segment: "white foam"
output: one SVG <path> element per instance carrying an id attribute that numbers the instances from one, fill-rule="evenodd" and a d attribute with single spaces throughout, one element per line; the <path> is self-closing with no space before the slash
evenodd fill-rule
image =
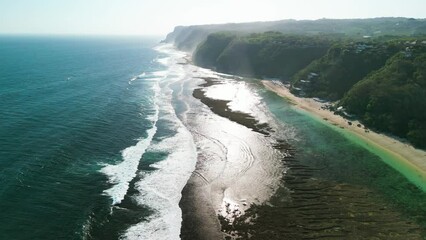
<path id="1" fill-rule="evenodd" d="M 172 136 L 164 139 L 157 143 L 149 146 L 149 151 L 156 152 L 167 152 L 170 154 L 163 160 L 151 165 L 156 170 L 149 172 L 142 172 L 139 181 L 135 184 L 135 188 L 139 193 L 133 197 L 138 204 L 148 207 L 154 212 L 149 218 L 133 226 L 126 230 L 122 237 L 124 239 L 162 239 L 180 239 L 180 231 L 182 219 L 182 213 L 179 207 L 179 202 L 181 198 L 181 192 L 195 168 L 197 155 L 195 144 L 191 134 L 178 118 L 172 105 L 172 95 L 173 91 L 169 88 L 170 84 L 178 82 L 183 80 L 185 75 L 181 65 L 176 64 L 182 54 L 166 47 L 160 48 L 158 50 L 169 55 L 170 57 L 158 61 L 168 67 L 167 71 L 157 72 L 163 78 L 158 82 L 161 87 L 158 102 L 162 120 L 166 120 L 169 124 L 168 127 L 176 133 Z"/>
<path id="2" fill-rule="evenodd" d="M 121 154 L 123 161 L 115 165 L 107 165 L 102 168 L 101 172 L 108 176 L 108 182 L 114 185 L 111 188 L 104 191 L 104 193 L 111 197 L 113 205 L 119 204 L 124 198 L 128 190 L 130 181 L 136 176 L 136 174 L 140 160 L 145 152 L 149 146 L 157 130 L 156 123 L 158 119 L 159 113 L 158 105 L 154 102 L 155 109 L 155 113 L 147 118 L 152 121 L 152 128 L 147 130 L 147 137 L 138 141 L 136 145 L 127 148 L 123 150 Z M 158 84 L 155 84 L 153 87 L 155 95 L 158 95 Z"/>
<path id="3" fill-rule="evenodd" d="M 151 166 L 157 169 L 150 174 L 144 173 L 141 180 L 135 184 L 135 188 L 141 193 L 135 198 L 139 204 L 148 206 L 154 213 L 148 220 L 139 223 L 129 228 L 125 233 L 123 237 L 126 239 L 148 239 L 152 240 L 173 239 L 179 239 L 182 217 L 182 213 L 179 207 L 179 202 L 181 198 L 181 192 L 195 168 L 196 158 L 196 149 L 190 133 L 185 127 L 180 126 L 177 133 L 174 137 L 165 139 L 152 148 L 170 152 L 169 156 L 164 160 Z"/>
<path id="4" fill-rule="evenodd" d="M 164 65 L 168 65 L 166 64 L 170 61 L 170 57 L 167 57 L 158 59 L 157 58 L 157 62 L 163 64 Z"/>
<path id="5" fill-rule="evenodd" d="M 169 72 L 165 70 L 163 71 L 157 71 L 153 73 L 153 76 L 158 77 L 165 77 L 168 73 Z"/>

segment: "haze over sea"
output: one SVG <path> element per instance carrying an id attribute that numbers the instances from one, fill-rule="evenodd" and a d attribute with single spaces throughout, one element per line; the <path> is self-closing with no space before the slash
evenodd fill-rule
<path id="1" fill-rule="evenodd" d="M 122 237 L 132 239 L 179 239 L 182 215 L 179 205 L 182 190 L 195 167 L 198 154 L 206 157 L 205 176 L 209 185 L 222 184 L 233 191 L 220 193 L 231 201 L 249 201 L 262 205 L 271 195 L 273 206 L 286 205 L 282 199 L 296 199 L 300 194 L 305 197 L 307 191 L 314 189 L 319 196 L 339 196 L 340 192 L 354 193 L 360 206 L 336 203 L 327 206 L 324 211 L 336 209 L 342 212 L 366 217 L 370 212 L 358 213 L 359 209 L 375 212 L 378 206 L 385 206 L 399 213 L 391 216 L 405 223 L 410 215 L 421 226 L 426 226 L 424 200 L 425 194 L 381 160 L 379 154 L 365 150 L 354 140 L 349 139 L 316 119 L 295 110 L 281 98 L 265 90 L 258 82 L 215 73 L 181 62 L 185 54 L 167 47 L 157 47 L 158 39 L 134 37 L 76 37 L 0 36 L 0 214 L 0 239 L 116 239 Z M 246 113 L 271 126 L 275 132 L 265 136 L 212 113 L 210 109 L 192 97 L 193 91 L 205 76 L 223 81 L 206 91 L 208 97 L 231 101 L 230 109 Z M 297 164 L 280 160 L 271 147 L 277 140 L 284 141 L 295 150 Z M 309 190 L 301 189 L 294 179 L 307 176 Z M 290 211 L 292 219 L 306 223 L 300 216 Z M 389 229 L 378 223 L 369 229 Z M 354 224 L 349 221 L 341 224 L 341 229 Z M 301 209 L 303 213 L 316 214 L 308 211 Z"/>

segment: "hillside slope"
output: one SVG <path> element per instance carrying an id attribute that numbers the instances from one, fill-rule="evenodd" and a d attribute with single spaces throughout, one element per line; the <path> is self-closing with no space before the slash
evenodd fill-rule
<path id="1" fill-rule="evenodd" d="M 411 36 L 426 34 L 426 19 L 399 18 L 374 18 L 370 19 L 330 19 L 308 20 L 286 20 L 266 22 L 238 23 L 207 25 L 183 26 L 177 26 L 174 31 L 168 34 L 164 42 L 175 44 L 179 49 L 191 52 L 195 50 L 198 44 L 205 40 L 209 34 L 224 31 L 228 31 L 246 33 L 260 33 L 268 31 L 277 31 L 285 34 L 302 35 L 311 35 L 332 34 L 361 39 L 365 36 L 370 36 L 375 37 L 388 35 Z"/>
<path id="2" fill-rule="evenodd" d="M 270 32 L 245 35 L 239 35 L 221 32 L 209 35 L 205 41 L 199 45 L 193 56 L 194 63 L 200 66 L 215 69 L 221 72 L 250 76 L 261 77 L 288 78 L 305 67 L 314 60 L 324 55 L 333 42 L 330 37 L 322 36 L 306 36 L 284 35 L 278 32 Z"/>
<path id="3" fill-rule="evenodd" d="M 349 91 L 342 100 L 341 103 L 348 111 L 357 115 L 364 123 L 373 128 L 381 131 L 388 132 L 407 139 L 416 146 L 426 149 L 426 44 L 408 47 L 391 58 L 383 68 L 367 77 L 355 85 Z"/>
<path id="4" fill-rule="evenodd" d="M 290 82 L 292 93 L 302 96 L 323 98 L 337 102 L 336 107 L 342 106 L 344 114 L 352 114 L 368 127 L 407 139 L 417 147 L 426 148 L 426 56 L 426 20 L 399 18 L 379 18 L 377 19 L 297 21 L 291 20 L 273 22 L 177 27 L 174 32 L 168 35 L 166 42 L 173 42 L 178 48 L 192 50 L 194 63 L 200 66 L 227 73 L 262 78 L 275 78 Z"/>
<path id="5" fill-rule="evenodd" d="M 338 100 L 355 84 L 364 78 L 370 73 L 383 67 L 388 59 L 399 51 L 405 47 L 387 42 L 370 41 L 352 42 L 339 43 L 330 48 L 325 56 L 317 60 L 301 71 L 296 74 L 293 78 L 292 84 L 294 93 L 300 93 L 305 96 L 310 97 L 318 97 L 333 100 Z"/>

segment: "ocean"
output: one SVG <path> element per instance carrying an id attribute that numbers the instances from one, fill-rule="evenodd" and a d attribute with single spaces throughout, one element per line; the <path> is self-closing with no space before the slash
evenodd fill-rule
<path id="1" fill-rule="evenodd" d="M 158 44 L 158 39 L 134 37 L 92 37 L 0 36 L 0 105 L 1 111 L 0 120 L 0 239 L 116 239 L 141 219 L 152 215 L 152 209 L 161 208 L 166 206 L 154 206 L 158 201 L 146 191 L 139 192 L 137 188 L 153 188 L 162 181 L 152 173 L 162 171 L 155 163 L 171 158 L 167 143 L 154 144 L 164 138 L 188 141 L 185 151 L 194 151 L 187 132 L 179 130 L 179 123 L 170 104 L 170 95 L 164 95 L 160 89 L 160 83 L 168 74 L 167 69 L 161 62 L 166 56 L 152 48 Z M 125 197 L 142 194 L 138 199 L 144 199 L 143 207 Z M 189 160 L 190 166 L 172 171 L 190 171 L 195 164 Z M 135 177 L 143 171 L 146 176 L 142 182 Z M 176 217 L 164 224 L 174 224 Z M 180 190 L 170 194 L 180 196 Z M 172 206 L 167 211 L 179 211 Z M 187 173 L 179 184 L 184 184 Z M 172 202 L 177 206 L 179 197 Z M 179 221 L 174 232 L 180 229 Z M 131 209 L 124 212 L 119 209 Z M 154 148 L 148 151 L 148 146 Z"/>
<path id="2" fill-rule="evenodd" d="M 268 208 L 273 207 L 272 217 L 263 219 L 261 213 L 255 226 L 278 228 L 274 223 L 277 218 L 280 227 L 286 222 L 275 215 L 285 213 L 301 225 L 316 222 L 297 215 L 326 215 L 330 213 L 304 208 L 295 213 L 287 210 L 298 196 L 320 200 L 305 206 L 327 204 L 321 211 L 337 209 L 343 218 L 332 219 L 338 226 L 335 231 L 350 232 L 347 228 L 363 222 L 346 222 L 348 216 L 364 213 L 360 218 L 370 221 L 380 206 L 393 211 L 385 214 L 405 224 L 409 219 L 424 227 L 426 223 L 425 193 L 418 189 L 397 171 L 382 161 L 380 154 L 367 150 L 355 140 L 348 138 L 323 122 L 297 110 L 277 95 L 264 89 L 258 81 L 217 73 L 188 64 L 187 55 L 168 45 L 158 45 L 159 39 L 135 37 L 0 36 L 0 239 L 181 239 L 181 226 L 183 238 L 189 239 L 195 228 L 207 232 L 217 227 L 217 215 L 233 222 L 252 206 L 267 216 Z M 212 78 L 216 83 L 201 90 L 213 105 L 208 106 L 193 96 L 193 90 Z M 265 134 L 255 128 L 236 122 L 252 122 L 240 116 L 249 115 L 261 125 L 266 123 L 272 130 Z M 392 228 L 373 221 L 373 227 L 364 233 L 378 233 Z M 291 160 L 278 148 L 284 144 L 291 149 L 295 160 Z M 341 193 L 353 193 L 357 202 L 351 202 Z M 225 102 L 228 107 L 225 111 L 218 110 Z M 227 111 L 237 112 L 241 115 L 228 115 Z"/>

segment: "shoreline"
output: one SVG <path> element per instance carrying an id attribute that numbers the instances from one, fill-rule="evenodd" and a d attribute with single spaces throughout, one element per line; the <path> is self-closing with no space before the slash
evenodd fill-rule
<path id="1" fill-rule="evenodd" d="M 411 239 L 420 239 L 421 227 L 416 223 L 412 223 L 403 216 L 398 210 L 368 188 L 344 183 L 338 183 L 324 179 L 316 179 L 315 172 L 319 170 L 317 168 L 302 164 L 296 155 L 297 150 L 284 141 L 278 141 L 272 148 L 283 153 L 281 161 L 288 170 L 280 181 L 286 187 L 278 189 L 267 202 L 272 204 L 249 204 L 244 214 L 237 217 L 230 223 L 216 212 L 218 206 L 213 199 L 218 193 L 218 187 L 211 188 L 210 181 L 206 184 L 205 179 L 209 180 L 209 169 L 204 168 L 204 164 L 210 161 L 203 154 L 199 155 L 196 169 L 182 192 L 182 198 L 179 204 L 183 212 L 183 218 L 181 232 L 181 239 L 244 239 L 250 236 L 256 236 L 260 239 L 266 239 L 278 234 L 283 237 L 298 239 L 307 237 L 314 238 L 326 236 L 350 239 L 355 236 L 362 237 L 370 237 L 374 235 L 391 236 L 386 234 L 392 232 L 409 237 Z M 209 108 L 214 114 L 228 119 L 238 124 L 249 128 L 253 131 L 263 135 L 262 128 L 258 128 L 252 120 L 247 121 L 247 115 L 243 113 L 230 111 L 226 106 L 227 102 L 208 98 L 201 89 L 215 84 L 214 80 L 202 78 L 205 82 L 194 89 L 193 96 Z M 299 100 L 294 96 L 286 96 L 294 105 Z M 323 111 L 343 119 L 343 124 L 347 124 L 347 120 L 328 111 Z M 321 105 L 310 99 L 305 99 L 313 102 L 312 108 Z M 341 130 L 338 125 L 335 130 Z M 334 234 L 329 233 L 331 228 Z"/>
<path id="2" fill-rule="evenodd" d="M 351 239 L 351 237 L 391 236 L 395 234 L 404 235 L 412 239 L 421 239 L 422 227 L 406 216 L 404 212 L 376 192 L 363 185 L 354 185 L 350 183 L 341 183 L 326 179 L 318 179 L 316 173 L 322 170 L 309 165 L 304 165 L 300 160 L 295 149 L 284 141 L 278 141 L 271 147 L 284 154 L 279 160 L 286 170 L 280 181 L 285 187 L 281 187 L 267 200 L 267 204 L 257 204 L 249 200 L 246 209 L 231 222 L 227 221 L 220 212 L 224 210 L 217 200 L 226 200 L 229 176 L 219 176 L 211 166 L 224 163 L 215 159 L 202 149 L 198 156 L 196 168 L 181 193 L 182 197 L 179 203 L 182 212 L 181 239 L 237 239 L 255 235 L 260 239 L 267 239 L 278 235 L 296 239 L 303 238 L 335 237 Z M 348 120 L 327 110 L 321 110 L 322 104 L 311 99 L 302 99 L 293 95 L 285 88 L 269 82 L 262 81 L 264 87 L 283 97 L 295 106 L 294 110 L 310 117 L 315 121 L 330 127 L 344 136 L 380 158 L 389 158 L 395 163 L 400 164 L 407 168 L 406 172 L 412 174 L 418 172 L 420 177 L 413 177 L 425 182 L 425 171 L 372 140 L 364 138 L 349 130 Z M 265 135 L 269 127 L 256 122 L 254 118 L 238 111 L 234 112 L 227 106 L 230 101 L 211 98 L 205 95 L 204 89 L 219 83 L 211 74 L 192 70 L 190 76 L 204 82 L 193 86 L 191 96 L 215 115 L 247 128 L 259 135 Z M 193 132 L 197 142 L 209 141 L 216 138 L 207 134 L 208 138 L 197 131 Z M 392 165 L 387 172 L 395 166 L 385 161 L 374 161 L 382 165 Z M 357 127 L 358 122 L 352 121 L 352 127 L 364 132 L 364 128 Z M 242 206 L 246 206 L 241 200 L 246 198 L 234 198 Z M 403 173 L 397 179 L 411 179 Z M 204 115 L 200 113 L 190 113 L 191 116 Z M 218 150 L 218 146 L 213 146 L 210 150 Z M 251 183 L 246 177 L 243 182 Z M 181 65 L 193 65 L 188 62 Z M 315 112 L 324 112 L 324 116 Z M 287 90 L 285 94 L 278 92 Z M 336 120 L 332 118 L 340 118 L 340 122 Z M 396 175 L 400 172 L 397 167 Z M 214 135 L 221 131 L 214 131 Z M 378 154 L 381 150 L 385 154 Z M 226 204 L 226 211 L 230 210 Z M 237 182 L 233 180 L 230 184 Z"/>
<path id="3" fill-rule="evenodd" d="M 233 122 L 234 122 L 251 129 L 254 131 L 264 135 L 268 137 L 272 129 L 265 123 L 261 123 L 252 116 L 246 113 L 235 111 L 229 108 L 228 103 L 229 105 L 230 101 L 214 99 L 210 98 L 206 96 L 203 90 L 207 87 L 217 84 L 214 80 L 207 78 L 202 78 L 206 83 L 199 85 L 199 88 L 194 89 L 193 93 L 193 97 L 199 100 L 207 106 L 209 107 L 212 112 L 220 116 L 228 119 Z"/>
<path id="4" fill-rule="evenodd" d="M 267 123 L 261 123 L 249 114 L 230 109 L 228 105 L 230 101 L 211 98 L 206 95 L 204 90 L 209 87 L 220 83 L 216 77 L 198 76 L 203 82 L 192 90 L 192 97 L 198 101 L 215 116 L 226 119 L 223 126 L 215 129 L 220 134 L 206 135 L 202 132 L 194 131 L 197 136 L 196 142 L 200 142 L 201 149 L 198 153 L 197 165 L 195 169 L 182 192 L 182 197 L 179 205 L 183 211 L 181 233 L 181 239 L 236 239 L 244 235 L 234 228 L 234 223 L 242 220 L 245 212 L 253 206 L 264 203 L 262 199 L 269 199 L 276 192 L 270 192 L 274 185 L 273 180 L 258 176 L 259 172 L 263 173 L 267 172 L 268 166 L 258 167 L 271 157 L 276 158 L 276 163 L 281 164 L 281 159 L 274 155 L 261 157 L 259 150 L 254 143 L 260 138 L 269 140 L 271 128 Z M 282 143 L 276 146 L 271 142 L 269 146 L 277 151 L 284 151 L 288 145 Z M 220 160 L 216 152 L 212 156 L 213 149 L 220 152 L 217 144 L 221 145 L 226 154 Z M 277 189 L 282 176 L 276 179 L 278 168 L 274 167 L 274 174 L 267 174 L 277 181 Z M 264 180 L 268 180 L 268 184 L 254 191 L 250 187 L 259 185 L 259 177 L 262 179 L 261 183 L 265 185 Z M 206 148 L 203 142 L 212 141 L 211 145 Z M 241 138 L 248 136 L 250 140 Z M 237 133 L 244 134 L 240 137 Z M 254 162 L 244 162 L 248 160 Z"/>
<path id="5" fill-rule="evenodd" d="M 359 127 L 360 122 L 356 121 L 348 120 L 328 110 L 321 108 L 325 104 L 316 101 L 310 98 L 303 98 L 293 95 L 286 87 L 267 80 L 261 81 L 265 88 L 284 98 L 291 103 L 297 108 L 310 115 L 317 118 L 322 122 L 330 124 L 342 133 L 345 137 L 350 138 L 356 137 L 364 142 L 358 143 L 375 154 L 380 156 L 383 161 L 401 173 L 408 179 L 421 189 L 426 192 L 426 151 L 416 149 L 408 144 L 380 133 L 375 132 L 370 130 L 366 131 L 363 126 Z"/>

